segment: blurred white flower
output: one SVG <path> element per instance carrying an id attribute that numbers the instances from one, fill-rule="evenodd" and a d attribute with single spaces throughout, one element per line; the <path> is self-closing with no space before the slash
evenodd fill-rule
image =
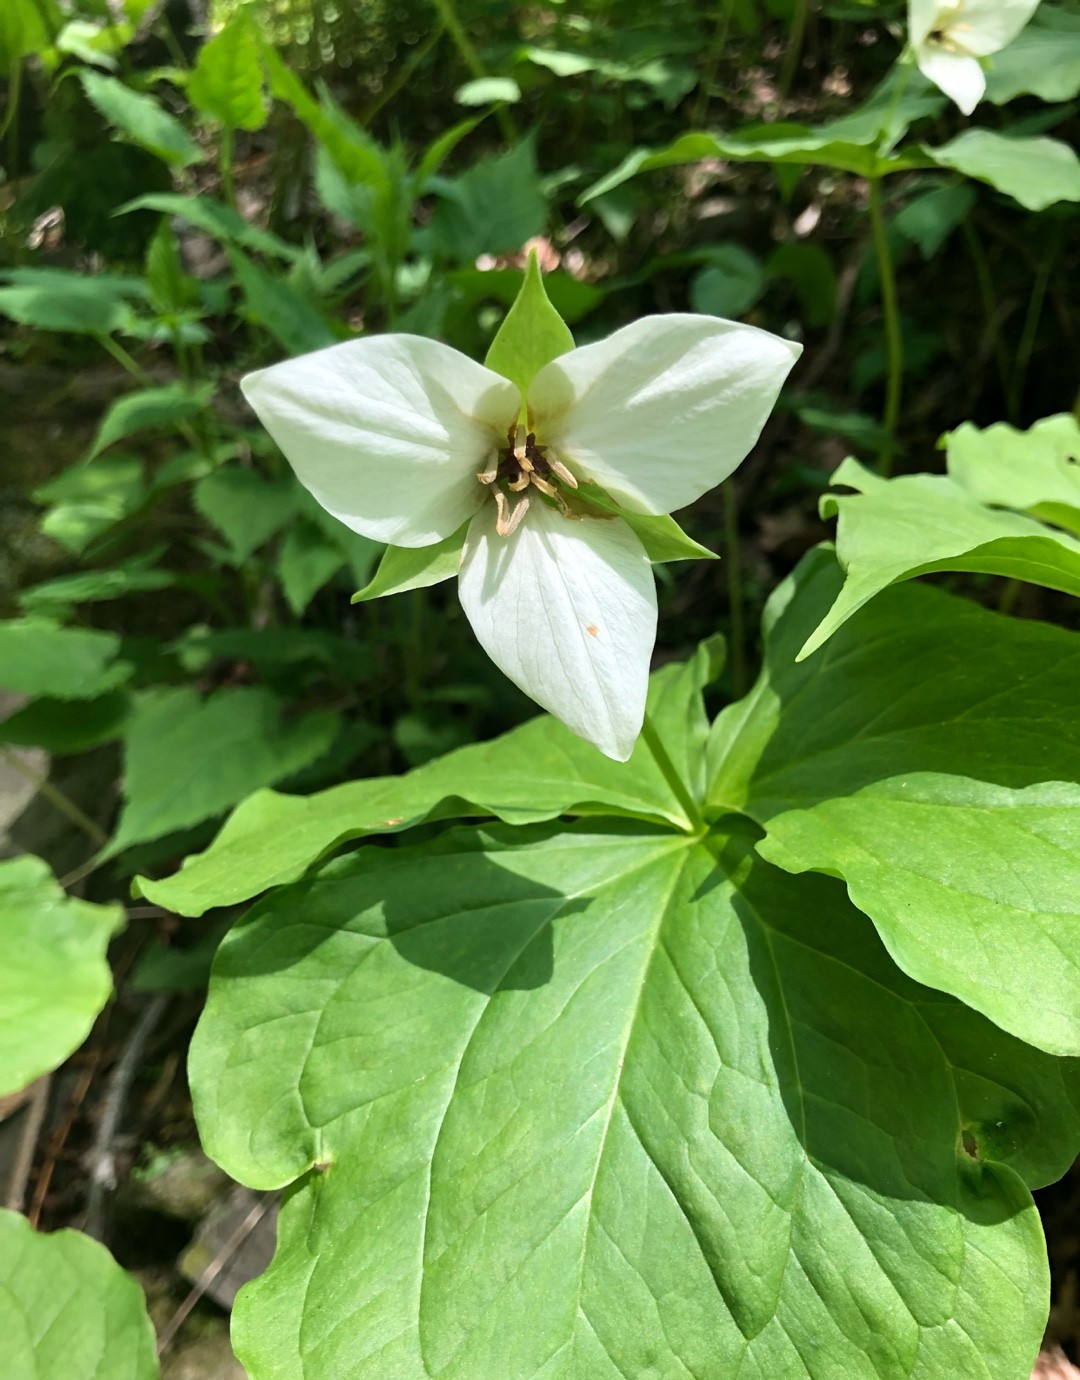
<path id="1" fill-rule="evenodd" d="M 801 348 L 760 329 L 704 316 L 670 315 L 644 318 L 598 343 L 572 350 L 540 369 L 523 400 L 516 385 L 442 343 L 398 333 L 350 341 L 248 375 L 242 390 L 306 487 L 326 510 L 356 532 L 396 546 L 419 547 L 439 542 L 469 523 L 458 580 L 461 604 L 481 644 L 500 669 L 529 696 L 613 759 L 626 760 L 641 728 L 656 621 L 655 588 L 649 558 L 631 526 L 582 502 L 579 484 L 593 480 L 626 512 L 663 515 L 685 506 L 730 475 L 753 445 Z"/>
<path id="2" fill-rule="evenodd" d="M 986 81 L 981 60 L 1006 47 L 1021 31 L 1037 9 L 1039 0 L 909 0 L 909 38 L 919 69 L 967 115 L 972 113 L 985 92 Z"/>

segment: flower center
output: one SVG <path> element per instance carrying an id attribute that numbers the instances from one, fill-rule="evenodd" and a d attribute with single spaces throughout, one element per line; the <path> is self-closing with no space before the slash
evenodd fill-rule
<path id="1" fill-rule="evenodd" d="M 565 488 L 575 490 L 579 484 L 569 469 L 556 458 L 547 454 L 547 448 L 537 443 L 535 434 L 520 426 L 511 427 L 507 435 L 507 446 L 496 451 L 488 467 L 477 474 L 478 482 L 492 490 L 497 508 L 496 531 L 500 536 L 508 537 L 522 521 L 534 496 L 533 491 L 554 503 L 563 516 L 572 517 L 572 512 L 561 490 Z"/>
<path id="2" fill-rule="evenodd" d="M 933 27 L 928 35 L 928 41 L 946 51 L 963 56 L 973 56 L 957 36 L 971 29 L 970 25 L 962 22 L 964 0 L 957 0 L 953 4 L 940 6 Z"/>

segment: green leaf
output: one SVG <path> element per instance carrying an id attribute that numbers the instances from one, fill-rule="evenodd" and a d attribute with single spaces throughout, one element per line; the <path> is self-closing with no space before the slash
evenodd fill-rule
<path id="1" fill-rule="evenodd" d="M 720 559 L 716 554 L 688 536 L 670 514 L 652 515 L 632 513 L 620 507 L 602 488 L 591 481 L 584 481 L 578 491 L 582 499 L 596 508 L 616 516 L 630 527 L 640 539 L 651 562 L 657 564 L 687 559 Z"/>
<path id="2" fill-rule="evenodd" d="M 290 283 L 252 261 L 238 248 L 229 248 L 229 259 L 243 294 L 247 317 L 265 329 L 289 354 L 306 353 L 335 343 L 338 337 L 320 311 Z"/>
<path id="3" fill-rule="evenodd" d="M 43 619 L 28 619 L 0 622 L 0 688 L 30 696 L 46 696 L 66 700 L 94 699 L 126 681 L 133 671 L 130 663 L 116 661 L 121 641 L 115 634 L 87 629 L 61 628 Z"/>
<path id="4" fill-rule="evenodd" d="M 7 0 L 0 8 L 0 66 L 7 73 L 25 57 L 43 52 L 49 45 L 49 37 L 41 13 L 33 0 Z"/>
<path id="5" fill-rule="evenodd" d="M 959 997 L 1014 1035 L 1053 1054 L 1080 1055 L 1080 961 L 1074 941 L 1080 925 L 1080 786 L 1060 782 L 1011 790 L 953 776 L 915 773 L 875 782 L 851 794 L 772 817 L 761 853 L 791 873 L 813 869 L 844 877 L 852 901 L 872 917 L 890 953 L 903 970 L 919 980 Z"/>
<path id="6" fill-rule="evenodd" d="M 282 628 L 210 630 L 200 627 L 191 629 L 169 647 L 190 674 L 201 674 L 216 661 L 246 661 L 268 673 L 298 666 L 306 673 L 320 674 L 329 668 L 344 679 L 357 680 L 370 676 L 375 668 L 369 646 L 334 635 L 307 628 L 298 629 Z"/>
<path id="7" fill-rule="evenodd" d="M 789 877 L 755 859 L 742 834 L 700 842 L 635 825 L 456 832 L 426 847 L 361 850 L 312 881 L 269 897 L 223 940 L 189 1066 L 197 1115 L 207 1151 L 235 1177 L 260 1189 L 294 1184 L 281 1212 L 276 1262 L 238 1298 L 232 1334 L 241 1360 L 259 1380 L 525 1376 L 796 1376 L 812 1380 L 900 1380 L 941 1375 L 1027 1380 L 1039 1344 L 1049 1293 L 1044 1249 L 1017 1145 L 1041 1138 L 1059 1173 L 1078 1143 L 1076 1075 L 896 972 L 868 925 L 829 878 Z"/>
<path id="8" fill-rule="evenodd" d="M 440 178 L 431 184 L 439 197 L 430 223 L 436 251 L 458 262 L 473 263 L 479 256 L 518 252 L 529 238 L 542 232 L 547 222 L 547 207 L 536 165 L 535 144 L 527 138 L 505 153 L 477 161 L 467 172 L 454 179 Z"/>
<path id="9" fill-rule="evenodd" d="M 146 496 L 141 460 L 134 456 L 115 453 L 100 458 L 91 465 L 79 464 L 71 467 L 33 493 L 36 501 L 50 505 L 41 522 L 41 530 L 73 554 L 81 554 L 93 539 L 139 509 Z"/>
<path id="10" fill-rule="evenodd" d="M 298 618 L 302 615 L 315 595 L 346 563 L 346 557 L 340 547 L 331 542 L 319 527 L 310 522 L 300 521 L 291 525 L 283 540 L 278 557 L 277 569 L 283 592 L 290 609 Z"/>
<path id="11" fill-rule="evenodd" d="M 5 1364 L 10 1380 L 157 1380 L 159 1373 L 153 1329 L 147 1314 L 144 1296 L 136 1280 L 121 1269 L 102 1245 L 71 1229 L 39 1235 L 19 1213 L 0 1210 L 0 1290 L 5 1341 Z"/>
<path id="12" fill-rule="evenodd" d="M 90 461 L 116 442 L 142 431 L 178 428 L 196 417 L 209 406 L 215 387 L 211 380 L 192 389 L 182 384 L 171 384 L 142 389 L 123 396 L 110 405 L 100 425 L 86 459 Z"/>
<path id="13" fill-rule="evenodd" d="M 111 600 L 139 593 L 146 593 L 174 587 L 178 577 L 171 572 L 152 567 L 162 552 L 160 548 L 105 569 L 85 570 L 43 582 L 22 591 L 18 597 L 20 605 L 27 613 L 53 615 L 75 604 Z"/>
<path id="14" fill-rule="evenodd" d="M 103 274 L 90 276 L 56 268 L 22 268 L 2 270 L 5 286 L 0 287 L 0 313 L 21 324 L 44 330 L 66 333 L 104 335 L 128 329 L 135 320 L 131 299 L 146 295 L 142 281 Z"/>
<path id="15" fill-rule="evenodd" d="M 296 515 L 300 502 L 298 486 L 288 473 L 276 479 L 267 478 L 255 470 L 235 464 L 224 466 L 199 480 L 192 491 L 195 508 L 229 541 L 232 564 L 240 565 Z"/>
<path id="16" fill-rule="evenodd" d="M 129 717 L 130 701 L 126 694 L 117 691 L 80 703 L 77 714 L 73 714 L 70 703 L 46 697 L 38 698 L 0 722 L 0 743 L 29 746 L 40 746 L 53 755 L 80 753 L 121 737 Z"/>
<path id="17" fill-rule="evenodd" d="M 534 377 L 548 363 L 574 349 L 574 339 L 568 327 L 551 303 L 546 293 L 536 251 L 530 251 L 525 275 L 519 293 L 491 343 L 484 362 L 486 366 L 514 383 L 525 398 Z"/>
<path id="18" fill-rule="evenodd" d="M 803 315 L 808 325 L 817 328 L 827 326 L 833 319 L 836 308 L 838 281 L 836 271 L 827 253 L 819 245 L 790 241 L 779 246 L 770 256 L 765 265 L 766 276 L 769 280 L 786 279 L 792 283 L 798 297 Z"/>
<path id="19" fill-rule="evenodd" d="M 1076 865 L 1076 787 L 1059 784 L 1080 781 L 1080 721 L 1075 713 L 1080 637 L 1055 626 L 1008 618 L 926 586 L 902 585 L 883 593 L 842 627 L 822 653 L 799 665 L 793 657 L 838 591 L 839 571 L 825 552 L 809 557 L 773 599 L 768 613 L 765 668 L 751 695 L 718 716 L 710 746 L 711 808 L 744 810 L 768 831 L 760 850 L 784 866 L 800 867 L 813 854 L 822 869 L 844 877 L 856 902 L 878 924 L 895 960 L 913 976 L 965 999 L 1001 1025 L 1044 1049 L 1080 1051 L 1080 985 L 1070 973 L 1071 938 L 1050 964 L 1045 956 L 1078 893 L 1067 894 Z"/>
<path id="20" fill-rule="evenodd" d="M 937 254 L 953 231 L 971 214 L 977 199 L 975 189 L 967 184 L 962 183 L 932 188 L 911 200 L 892 218 L 891 226 L 919 249 L 924 260 L 930 260 Z"/>
<path id="21" fill-rule="evenodd" d="M 834 472 L 831 482 L 858 490 L 854 495 L 826 494 L 821 503 L 822 517 L 838 517 L 837 554 L 846 574 L 844 587 L 831 610 L 798 654 L 800 660 L 811 655 L 857 610 L 890 584 L 929 572 L 959 570 L 993 574 L 1037 583 L 1080 596 L 1080 540 L 1048 527 L 1028 516 L 985 507 L 950 478 L 917 474 L 884 481 L 850 458 Z"/>
<path id="22" fill-rule="evenodd" d="M 459 87 L 454 93 L 455 102 L 466 107 L 479 106 L 497 103 L 515 103 L 521 100 L 521 89 L 512 78 L 486 77 L 470 81 Z"/>
<path id="23" fill-rule="evenodd" d="M 143 148 L 174 167 L 185 168 L 204 160 L 204 152 L 179 121 L 169 114 L 154 97 L 133 90 L 119 79 L 84 68 L 79 77 L 88 99 L 107 121 L 118 129 L 133 143 Z"/>
<path id="24" fill-rule="evenodd" d="M 275 259 L 297 261 L 303 252 L 271 232 L 250 224 L 237 211 L 210 197 L 191 197 L 176 193 L 153 193 L 141 196 L 120 206 L 114 214 L 121 215 L 143 210 L 151 210 L 182 219 L 208 235 L 227 244 L 232 243 Z"/>
<path id="25" fill-rule="evenodd" d="M 1059 201 L 1080 201 L 1080 160 L 1074 150 L 1065 143 L 1045 137 L 1012 137 L 984 129 L 970 129 L 942 147 L 924 150 L 935 163 L 987 183 L 1032 211 L 1039 211 Z"/>
<path id="26" fill-rule="evenodd" d="M 1080 423 L 1067 413 L 1040 420 L 1024 432 L 1003 423 L 981 430 L 967 422 L 947 436 L 947 465 L 950 476 L 981 503 L 1015 509 L 1080 536 Z"/>
<path id="27" fill-rule="evenodd" d="M 84 1040 L 113 988 L 106 953 L 109 940 L 124 924 L 124 912 L 118 905 L 100 906 L 67 897 L 43 861 L 29 856 L 0 862 L 0 932 L 4 934 L 5 956 L 0 983 L 0 1096 L 22 1088 L 63 1062 Z"/>
<path id="28" fill-rule="evenodd" d="M 230 129 L 259 130 L 265 123 L 268 115 L 259 42 L 249 11 L 241 8 L 235 11 L 222 30 L 200 48 L 194 69 L 187 82 L 186 93 L 193 105 L 204 115 Z"/>
<path id="29" fill-rule="evenodd" d="M 765 290 L 766 280 L 765 273 L 758 258 L 740 245 L 731 242 L 711 248 L 707 265 L 694 275 L 690 285 L 690 301 L 695 312 L 726 318 L 741 316 L 757 303 Z"/>
<path id="30" fill-rule="evenodd" d="M 456 533 L 439 543 L 419 548 L 387 547 L 373 577 L 367 585 L 353 595 L 352 602 L 356 603 L 413 589 L 425 588 L 457 576 L 460 567 L 462 552 L 468 529 L 466 524 Z"/>
<path id="31" fill-rule="evenodd" d="M 209 850 L 188 858 L 177 874 L 157 882 L 139 878 L 141 894 L 177 913 L 197 915 L 214 906 L 232 904 L 303 875 L 307 867 L 344 842 L 373 833 L 394 833 L 428 819 L 492 815 L 507 822 L 528 823 L 562 815 L 620 814 L 687 829 L 688 820 L 645 745 L 639 743 L 627 764 L 616 764 L 548 717 L 540 717 L 489 743 L 465 747 L 401 776 L 356 781 L 298 799 L 263 790 L 236 809 Z M 707 726 L 700 691 L 717 670 L 715 648 L 706 643 L 689 663 L 668 666 L 653 675 L 650 686 L 649 711 L 675 763 L 699 794 L 704 793 Z"/>
<path id="32" fill-rule="evenodd" d="M 264 688 L 221 689 L 203 699 L 190 687 L 149 690 L 138 697 L 125 739 L 124 804 L 116 833 L 101 857 L 112 857 L 136 843 L 146 842 L 191 827 L 224 812 L 251 792 L 292 775 L 316 761 L 329 749 L 340 724 L 335 714 L 317 711 L 293 722 L 285 717 L 283 701 Z"/>
<path id="33" fill-rule="evenodd" d="M 1076 15 L 1042 3 L 1033 19 L 1006 48 L 993 55 L 987 76 L 986 99 L 999 106 L 1025 94 L 1032 94 L 1047 102 L 1057 103 L 1072 100 L 1080 91 L 1080 27 L 1076 22 Z"/>

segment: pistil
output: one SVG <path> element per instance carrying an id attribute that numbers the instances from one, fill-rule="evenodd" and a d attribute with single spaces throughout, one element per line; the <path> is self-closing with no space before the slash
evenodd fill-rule
<path id="1" fill-rule="evenodd" d="M 496 452 L 487 468 L 477 474 L 478 481 L 485 486 L 493 486 L 497 511 L 496 532 L 506 538 L 519 526 L 530 506 L 532 488 L 554 502 L 563 516 L 572 517 L 573 513 L 560 490 L 560 484 L 572 490 L 578 487 L 577 479 L 561 461 L 548 455 L 545 448 L 537 444 L 535 434 L 520 426 L 510 429 L 507 436 L 508 445 Z M 507 495 L 521 495 L 512 501 Z"/>

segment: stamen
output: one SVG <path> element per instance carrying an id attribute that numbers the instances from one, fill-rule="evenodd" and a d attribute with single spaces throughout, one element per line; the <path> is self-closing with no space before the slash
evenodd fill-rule
<path id="1" fill-rule="evenodd" d="M 521 523 L 530 505 L 530 500 L 527 495 L 517 502 L 511 510 L 505 495 L 499 489 L 495 493 L 497 510 L 496 531 L 498 535 L 505 538 L 511 535 Z"/>
<path id="2" fill-rule="evenodd" d="M 499 456 L 497 451 L 490 460 L 486 468 L 482 471 L 477 473 L 476 477 L 481 484 L 488 485 L 494 483 L 498 476 Z"/>
<path id="3" fill-rule="evenodd" d="M 574 489 L 578 488 L 578 482 L 576 478 L 572 473 L 562 462 L 555 458 L 549 457 L 547 462 L 550 468 L 561 481 Z"/>
<path id="4" fill-rule="evenodd" d="M 554 485 L 543 479 L 534 473 L 531 477 L 531 483 L 535 487 L 542 493 L 551 498 L 557 498 L 558 492 Z"/>
<path id="5" fill-rule="evenodd" d="M 515 480 L 508 482 L 508 488 L 513 492 L 521 492 L 529 486 L 531 480 L 535 481 L 529 473 L 521 472 Z"/>

